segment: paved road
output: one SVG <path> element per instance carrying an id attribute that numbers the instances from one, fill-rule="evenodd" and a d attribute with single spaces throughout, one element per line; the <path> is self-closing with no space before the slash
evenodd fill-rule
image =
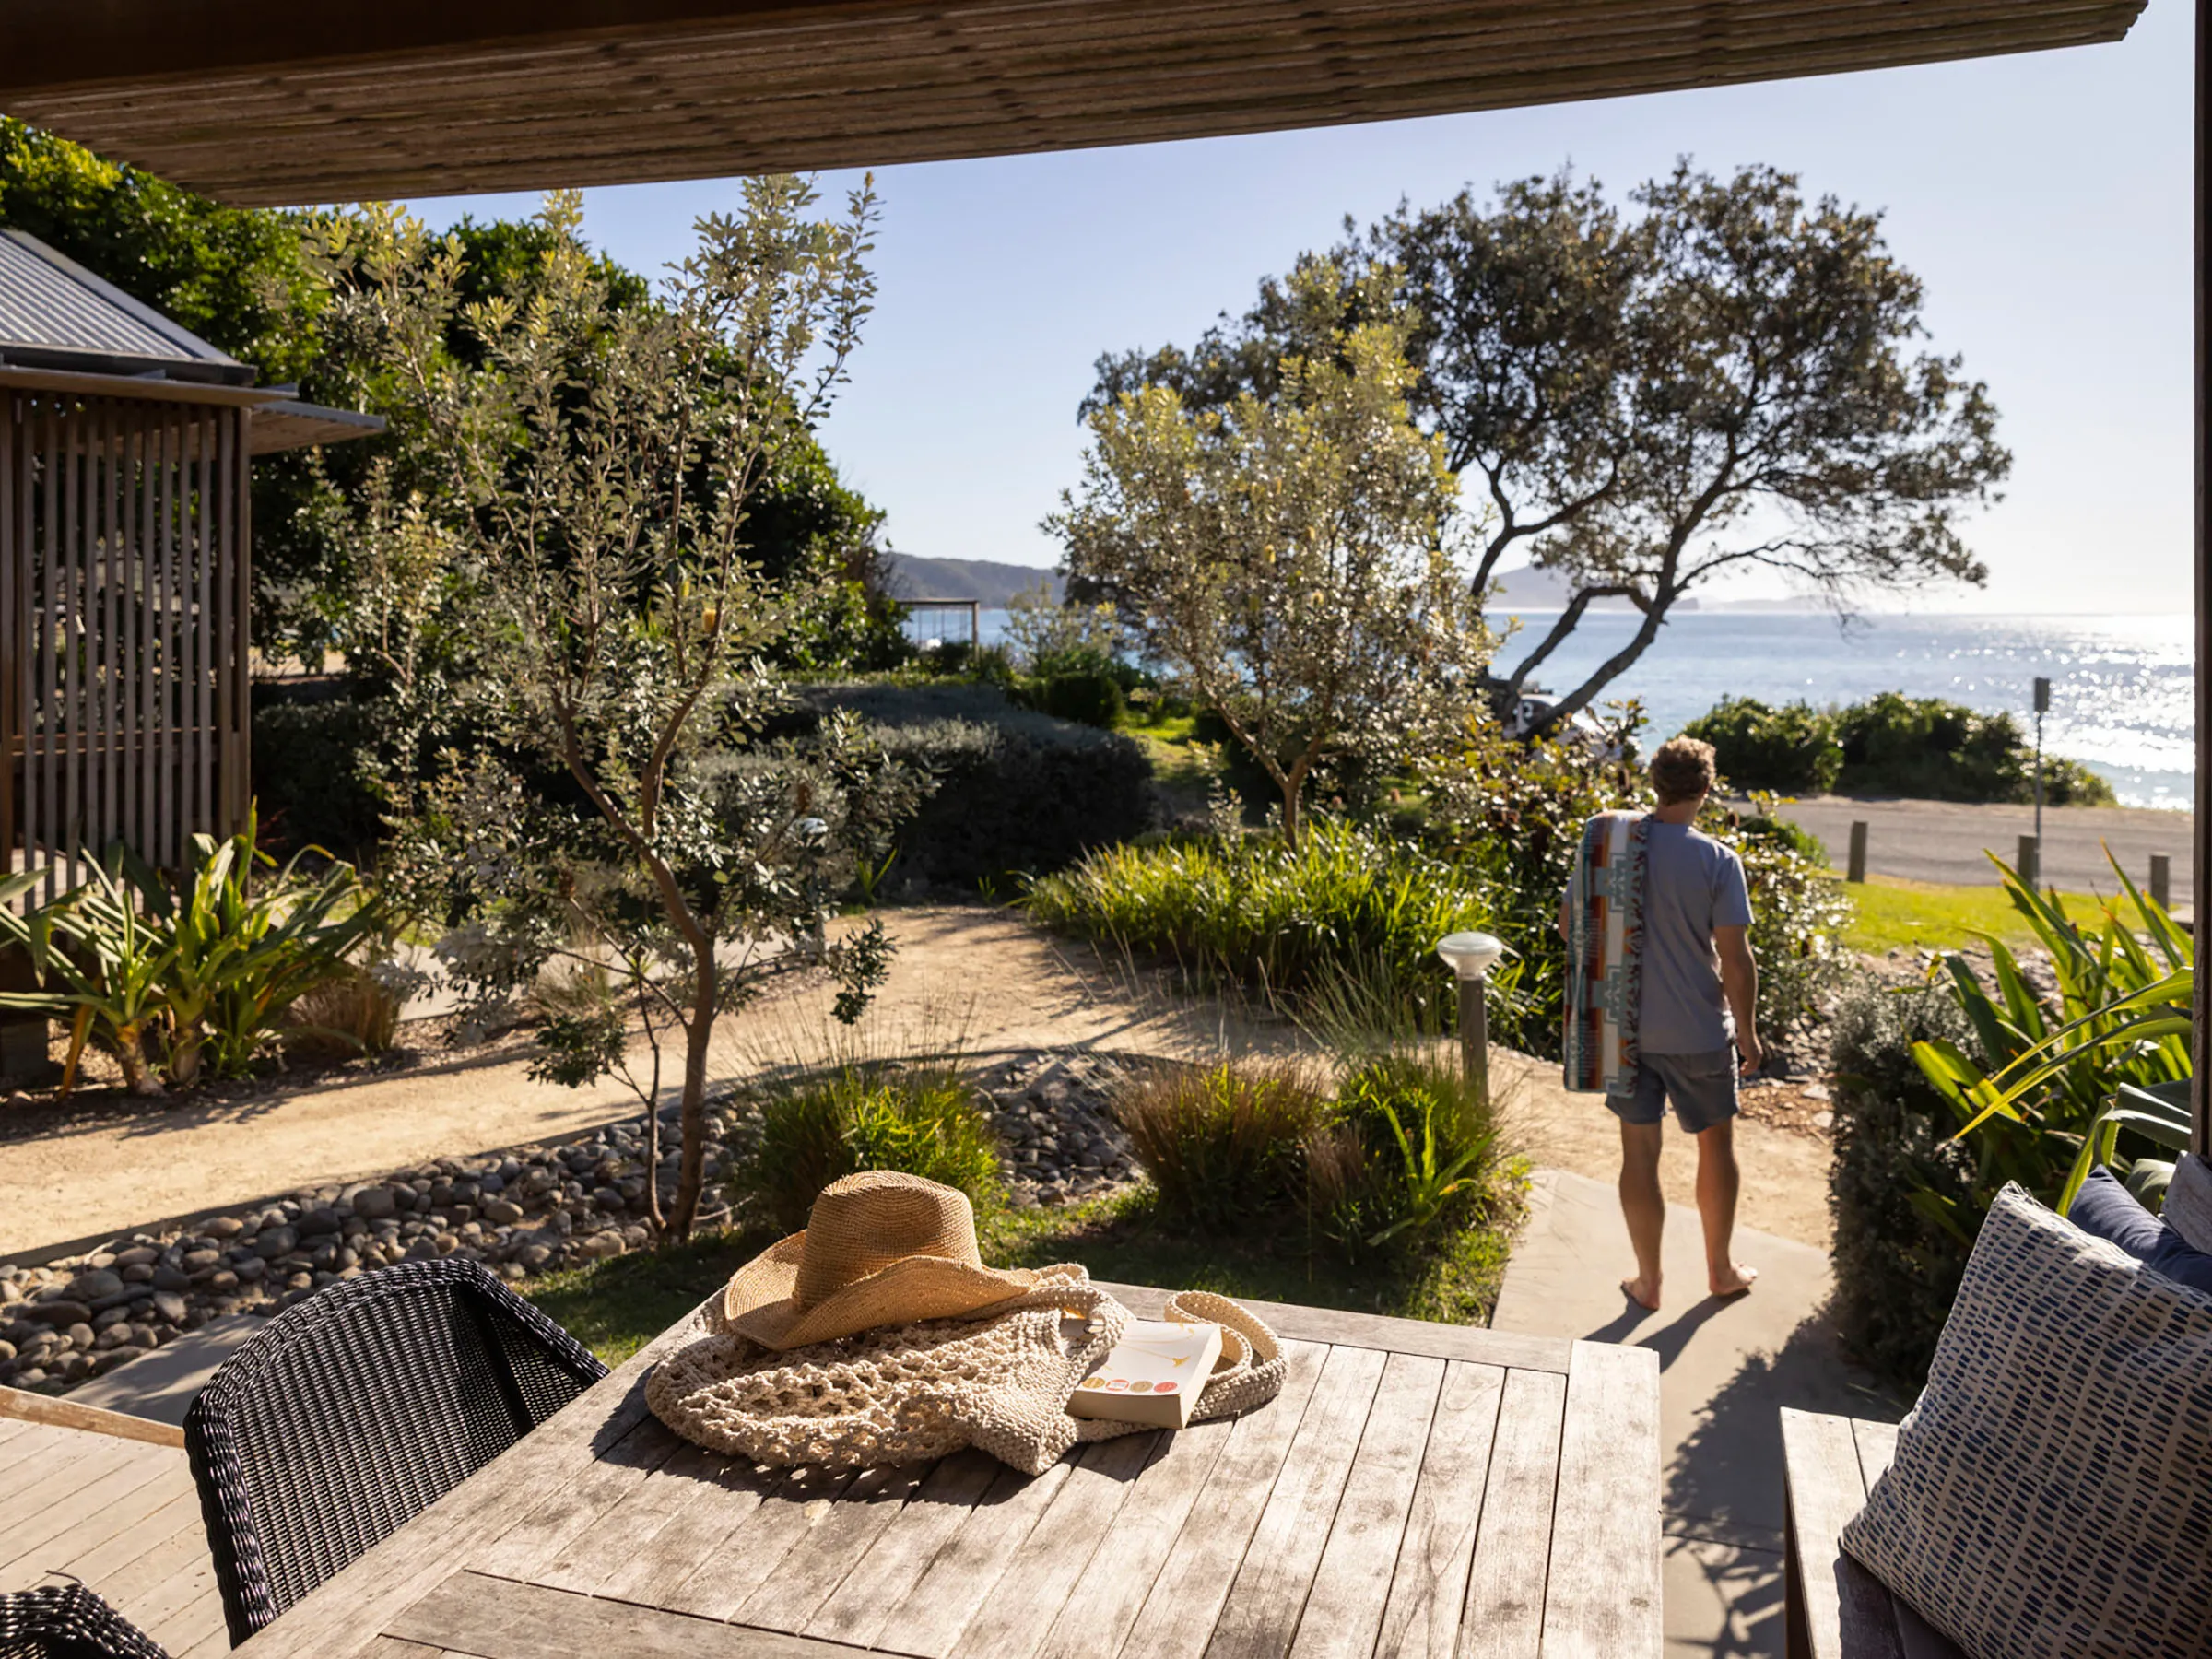
<path id="1" fill-rule="evenodd" d="M 2011 864 L 2020 836 L 2032 833 L 2034 815 L 2030 806 L 1984 806 L 1820 796 L 1787 803 L 1783 815 L 1819 836 L 1839 869 L 1848 854 L 1850 824 L 1862 819 L 1869 824 L 1868 872 L 1938 883 L 1994 885 L 1999 878 L 1982 850 L 1989 847 Z M 2191 852 L 2194 816 L 2186 812 L 2125 808 L 2066 807 L 2044 810 L 2043 882 L 2071 890 L 2111 891 L 2115 884 L 2100 842 L 2107 844 L 2133 880 L 2147 884 L 2152 854 L 2166 853 L 2171 861 L 2171 900 L 2176 904 L 2192 902 Z"/>

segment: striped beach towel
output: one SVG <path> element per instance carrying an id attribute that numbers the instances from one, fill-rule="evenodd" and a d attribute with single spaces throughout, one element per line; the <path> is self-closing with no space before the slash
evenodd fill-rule
<path id="1" fill-rule="evenodd" d="M 1563 1032 L 1564 1084 L 1568 1090 L 1625 1097 L 1631 1089 L 1638 1061 L 1637 1027 L 1640 999 L 1648 816 L 1640 813 L 1610 812 L 1596 815 L 1585 825 L 1569 891 L 1566 987 Z"/>

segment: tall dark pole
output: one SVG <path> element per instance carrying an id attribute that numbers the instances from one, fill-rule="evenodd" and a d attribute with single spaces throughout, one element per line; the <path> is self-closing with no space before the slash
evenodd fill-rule
<path id="1" fill-rule="evenodd" d="M 2207 443 L 2212 441 L 2212 427 L 2207 424 L 2206 350 L 2208 346 L 2206 290 L 2205 176 L 2206 106 L 2212 100 L 2212 0 L 2198 0 L 2196 10 L 2194 116 L 2194 190 L 2193 273 L 2194 323 L 2195 712 L 2196 716 L 2193 907 L 2195 916 L 2194 939 L 2202 944 L 2207 875 L 2212 873 L 2212 681 L 2207 678 L 2207 664 L 2212 658 L 2212 571 L 2207 571 Z M 2212 1100 L 2207 1097 L 2207 1059 L 2212 1057 L 2212 991 L 2201 971 L 2196 978 L 2194 1006 L 2194 1147 L 2198 1157 L 2212 1159 Z"/>

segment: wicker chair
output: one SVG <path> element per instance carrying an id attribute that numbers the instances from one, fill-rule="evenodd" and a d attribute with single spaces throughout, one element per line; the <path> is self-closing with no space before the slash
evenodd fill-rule
<path id="1" fill-rule="evenodd" d="M 0 1659 L 170 1659 L 165 1651 L 81 1583 L 0 1594 Z"/>
<path id="2" fill-rule="evenodd" d="M 273 1318 L 219 1368 L 187 1412 L 185 1436 L 231 1638 L 238 1644 L 488 1463 L 607 1373 L 588 1350 L 471 1260 L 453 1257 L 406 1264 L 335 1284 Z"/>

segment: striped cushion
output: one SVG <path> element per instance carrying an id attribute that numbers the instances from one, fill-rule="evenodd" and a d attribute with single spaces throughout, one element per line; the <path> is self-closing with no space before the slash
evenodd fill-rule
<path id="1" fill-rule="evenodd" d="M 1974 1659 L 2190 1659 L 2206 1654 L 2212 1597 L 2212 1299 L 2145 1269 L 2112 1244 L 2090 1237 L 2008 1184 L 1984 1221 L 1919 1403 L 1900 1430 L 1895 1461 L 1842 1535 L 1843 1547 Z"/>

